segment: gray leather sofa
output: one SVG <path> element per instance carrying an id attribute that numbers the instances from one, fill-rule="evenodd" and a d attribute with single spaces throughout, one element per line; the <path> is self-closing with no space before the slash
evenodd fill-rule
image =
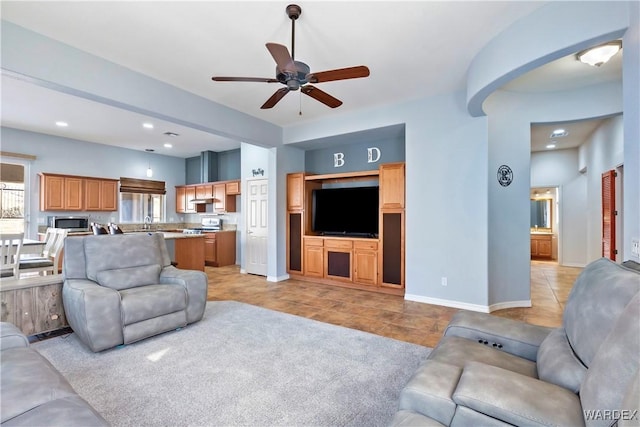
<path id="1" fill-rule="evenodd" d="M 0 423 L 4 426 L 105 426 L 109 425 L 89 404 L 78 395 L 60 373 L 42 356 L 30 347 L 27 339 L 13 324 L 1 322 L 0 329 Z"/>
<path id="2" fill-rule="evenodd" d="M 133 233 L 114 235 L 77 236 L 66 238 L 63 271 L 63 304 L 68 322 L 80 340 L 95 352 L 130 343 L 158 334 L 185 326 L 201 319 L 205 309 L 207 293 L 207 277 L 205 272 L 179 269 L 172 267 L 162 233 Z"/>
<path id="3" fill-rule="evenodd" d="M 565 307 L 562 326 L 554 329 L 537 326 L 482 313 L 460 312 L 454 316 L 440 341 L 401 392 L 398 411 L 392 421 L 392 426 L 503 426 L 507 425 L 610 426 L 617 420 L 620 425 L 640 425 L 640 272 L 602 258 L 588 265 L 576 280 Z"/>

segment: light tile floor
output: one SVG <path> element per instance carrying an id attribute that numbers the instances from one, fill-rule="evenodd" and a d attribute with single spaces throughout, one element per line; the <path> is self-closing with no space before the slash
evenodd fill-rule
<path id="1" fill-rule="evenodd" d="M 238 265 L 218 268 L 207 267 L 206 272 L 209 278 L 208 300 L 234 300 L 325 322 L 361 330 L 396 339 L 432 347 L 436 345 L 449 321 L 457 309 L 409 301 L 401 297 L 295 280 L 289 280 L 276 283 L 266 281 L 264 277 L 245 274 L 240 274 Z M 563 309 L 572 286 L 581 268 L 563 267 L 554 262 L 531 261 L 531 293 L 532 307 L 498 310 L 491 314 L 544 326 L 555 327 L 561 325 Z"/>

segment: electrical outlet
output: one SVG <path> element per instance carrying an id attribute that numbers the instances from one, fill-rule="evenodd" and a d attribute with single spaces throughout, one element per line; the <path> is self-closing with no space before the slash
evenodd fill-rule
<path id="1" fill-rule="evenodd" d="M 447 277 L 442 277 L 441 280 L 441 285 L 445 287 L 448 285 L 448 281 Z"/>
<path id="2" fill-rule="evenodd" d="M 640 257 L 640 241 L 636 239 L 633 239 L 632 242 L 632 246 L 631 250 L 632 254 L 636 255 L 636 257 Z"/>

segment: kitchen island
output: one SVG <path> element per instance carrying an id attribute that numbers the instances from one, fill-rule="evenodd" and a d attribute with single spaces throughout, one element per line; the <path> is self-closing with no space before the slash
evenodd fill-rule
<path id="1" fill-rule="evenodd" d="M 204 271 L 205 263 L 205 240 L 203 235 L 191 234 L 185 234 L 181 232 L 160 232 L 164 237 L 171 261 L 175 264 L 177 268 L 183 269 Z"/>

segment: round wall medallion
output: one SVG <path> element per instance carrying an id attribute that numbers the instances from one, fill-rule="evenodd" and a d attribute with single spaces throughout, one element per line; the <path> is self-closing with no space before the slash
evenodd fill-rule
<path id="1" fill-rule="evenodd" d="M 513 179 L 513 172 L 509 166 L 505 165 L 502 165 L 498 168 L 497 173 L 497 179 L 500 185 L 504 187 L 508 186 L 512 183 Z"/>

